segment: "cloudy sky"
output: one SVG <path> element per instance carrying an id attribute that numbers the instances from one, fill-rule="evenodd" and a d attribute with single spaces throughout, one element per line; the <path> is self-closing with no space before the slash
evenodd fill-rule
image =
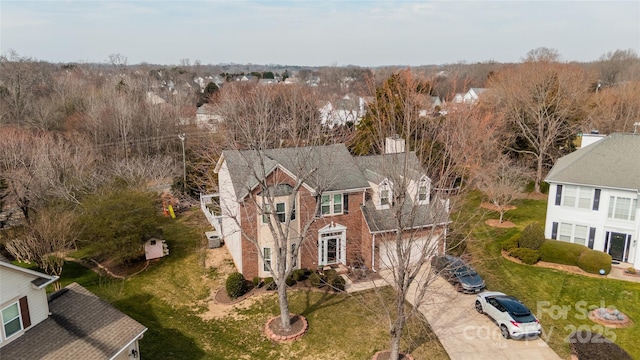
<path id="1" fill-rule="evenodd" d="M 21 55 L 52 62 L 106 62 L 110 54 L 124 54 L 130 63 L 178 64 L 182 59 L 199 60 L 202 64 L 241 63 L 321 66 L 354 64 L 362 66 L 442 64 L 462 62 L 470 63 L 487 61 L 518 62 L 531 49 L 545 47 L 557 49 L 565 61 L 591 61 L 610 51 L 629 48 L 640 54 L 640 1 L 379 1 L 357 0 L 311 1 L 296 0 L 282 1 L 175 1 L 155 0 L 119 1 L 76 0 L 58 1 L 0 0 L 0 52 L 5 55 L 11 48 Z"/>

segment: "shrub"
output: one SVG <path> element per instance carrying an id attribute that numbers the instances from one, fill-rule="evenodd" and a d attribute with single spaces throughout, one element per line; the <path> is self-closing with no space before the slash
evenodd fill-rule
<path id="1" fill-rule="evenodd" d="M 633 275 L 637 274 L 637 270 L 633 267 L 628 267 L 625 271 L 627 272 L 625 273 L 633 274 Z"/>
<path id="2" fill-rule="evenodd" d="M 337 276 L 331 280 L 331 284 L 332 288 L 336 291 L 344 291 L 346 282 L 344 278 L 340 276 Z"/>
<path id="3" fill-rule="evenodd" d="M 321 287 L 325 285 L 325 281 L 324 276 L 314 272 L 309 276 L 309 280 L 312 286 L 320 288 Z"/>
<path id="4" fill-rule="evenodd" d="M 534 250 L 529 248 L 513 248 L 509 253 L 510 255 L 519 259 L 526 264 L 532 265 L 536 263 L 540 260 L 540 253 L 538 250 Z"/>
<path id="5" fill-rule="evenodd" d="M 259 288 L 263 286 L 261 285 L 264 285 L 261 278 L 256 276 L 252 280 L 252 282 L 254 286 L 254 288 Z"/>
<path id="6" fill-rule="evenodd" d="M 311 272 L 307 269 L 297 269 L 292 272 L 292 276 L 295 281 L 302 281 L 307 279 L 310 273 Z"/>
<path id="7" fill-rule="evenodd" d="M 610 255 L 606 253 L 599 251 L 588 249 L 584 252 L 579 257 L 577 265 L 583 270 L 590 273 L 599 274 L 600 269 L 604 269 L 606 275 L 611 271 L 611 267 L 612 259 Z"/>
<path id="8" fill-rule="evenodd" d="M 537 223 L 531 223 L 524 229 L 518 243 L 519 247 L 527 248 L 535 250 L 538 250 L 544 242 L 545 240 L 543 227 Z"/>
<path id="9" fill-rule="evenodd" d="M 297 281 L 294 278 L 292 274 L 288 276 L 285 281 L 286 285 L 290 287 L 296 284 Z"/>
<path id="10" fill-rule="evenodd" d="M 546 240 L 539 249 L 542 261 L 543 261 L 561 264 L 577 266 L 578 259 L 582 252 L 589 249 L 587 247 L 582 245 L 555 240 Z"/>
<path id="11" fill-rule="evenodd" d="M 337 276 L 337 271 L 333 269 L 329 269 L 324 271 L 323 272 L 325 276 L 329 281 L 333 279 Z"/>
<path id="12" fill-rule="evenodd" d="M 502 249 L 510 253 L 512 249 L 518 248 L 518 243 L 520 238 L 520 234 L 516 234 L 507 240 L 503 242 L 502 247 Z"/>
<path id="13" fill-rule="evenodd" d="M 274 280 L 273 277 L 268 277 L 264 279 L 264 285 L 266 288 L 266 290 L 271 291 L 277 289 L 277 285 Z"/>
<path id="14" fill-rule="evenodd" d="M 235 299 L 245 294 L 247 289 L 243 275 L 238 272 L 234 272 L 227 277 L 226 284 L 226 290 L 228 295 L 233 299 Z"/>

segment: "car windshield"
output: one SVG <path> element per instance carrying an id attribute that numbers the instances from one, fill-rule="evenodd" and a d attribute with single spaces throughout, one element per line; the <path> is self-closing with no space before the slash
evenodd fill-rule
<path id="1" fill-rule="evenodd" d="M 472 276 L 476 275 L 476 272 L 471 268 L 467 267 L 463 265 L 464 266 L 457 267 L 455 270 L 455 274 L 458 276 Z"/>

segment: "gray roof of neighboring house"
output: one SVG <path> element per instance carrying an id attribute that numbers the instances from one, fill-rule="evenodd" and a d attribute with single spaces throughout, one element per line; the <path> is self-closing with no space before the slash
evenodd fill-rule
<path id="1" fill-rule="evenodd" d="M 124 314 L 76 283 L 73 283 L 56 293 L 52 294 L 49 303 L 49 309 L 51 314 L 47 319 L 30 329 L 18 338 L 0 349 L 0 358 L 5 359 L 109 359 L 116 355 L 130 343 L 145 332 L 146 328 L 135 320 Z"/>
<path id="2" fill-rule="evenodd" d="M 559 159 L 548 174 L 545 181 L 555 183 L 564 183 L 605 187 L 612 188 L 640 190 L 640 135 L 616 133 L 565 156 Z"/>
<path id="3" fill-rule="evenodd" d="M 245 197 L 251 189 L 258 185 L 258 179 L 268 175 L 279 165 L 297 177 L 304 178 L 306 184 L 317 191 L 330 191 L 367 188 L 368 184 L 359 168 L 344 144 L 336 144 L 332 145 L 288 148 L 268 149 L 260 152 L 264 157 L 264 165 L 260 164 L 259 152 L 255 150 L 226 150 L 222 152 L 228 168 L 237 198 L 241 199 Z"/>
<path id="4" fill-rule="evenodd" d="M 433 201 L 430 205 L 416 205 L 408 198 L 402 210 L 403 214 L 402 218 L 404 222 L 403 229 L 422 228 L 434 225 L 448 223 L 449 219 L 443 207 Z M 388 232 L 397 230 L 396 217 L 393 209 L 377 210 L 372 200 L 367 200 L 361 208 L 366 223 L 371 233 L 382 232 Z"/>

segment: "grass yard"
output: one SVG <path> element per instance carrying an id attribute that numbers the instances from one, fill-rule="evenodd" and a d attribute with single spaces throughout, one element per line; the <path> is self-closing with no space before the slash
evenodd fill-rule
<path id="1" fill-rule="evenodd" d="M 517 209 L 508 211 L 506 215 L 518 228 L 502 229 L 489 227 L 481 221 L 471 222 L 477 224 L 472 230 L 472 239 L 468 244 L 469 249 L 474 255 L 474 265 L 485 279 L 489 290 L 505 292 L 521 299 L 539 318 L 545 333 L 543 337 L 562 358 L 569 358 L 570 353 L 567 338 L 574 330 L 588 330 L 602 334 L 626 350 L 634 358 L 640 358 L 640 342 L 636 341 L 639 333 L 640 309 L 640 283 L 602 278 L 595 278 L 571 274 L 561 271 L 514 263 L 503 258 L 500 252 L 502 242 L 523 230 L 525 226 L 532 222 L 544 223 L 546 211 L 546 201 L 534 200 L 521 200 L 516 203 Z M 586 318 L 586 314 L 591 308 L 603 306 L 613 306 L 627 314 L 635 323 L 630 327 L 622 329 L 609 329 L 597 324 Z M 473 194 L 468 200 L 468 205 L 462 217 L 480 219 L 494 218 L 498 215 L 479 208 L 480 198 L 478 194 Z"/>
<path id="2" fill-rule="evenodd" d="M 178 220 L 164 219 L 164 238 L 170 247 L 170 256 L 151 264 L 147 270 L 132 278 L 121 280 L 102 277 L 76 263 L 67 263 L 61 280 L 63 286 L 74 280 L 149 328 L 140 344 L 142 357 L 149 359 L 369 359 L 376 351 L 388 348 L 388 335 L 385 324 L 371 305 L 377 296 L 372 292 L 355 296 L 300 290 L 290 292 L 290 310 L 305 316 L 309 323 L 309 331 L 301 340 L 286 344 L 272 343 L 263 334 L 263 328 L 269 318 L 279 313 L 276 293 L 269 293 L 253 300 L 250 305 L 239 308 L 223 317 L 204 320 L 202 315 L 208 310 L 207 303 L 212 296 L 212 290 L 223 285 L 225 278 L 217 269 L 206 268 L 203 232 L 209 228 L 198 209 L 179 216 Z M 403 350 L 409 350 L 416 359 L 449 359 L 439 342 L 425 327 L 424 321 L 417 319 L 409 324 Z"/>

